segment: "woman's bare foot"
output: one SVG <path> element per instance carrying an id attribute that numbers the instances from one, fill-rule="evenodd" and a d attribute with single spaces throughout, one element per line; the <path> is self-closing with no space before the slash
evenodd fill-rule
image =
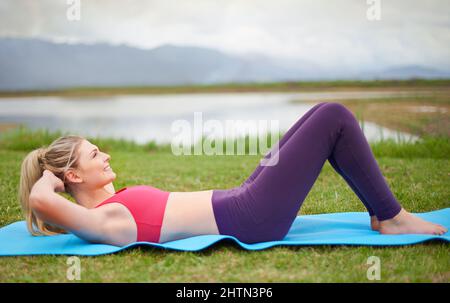
<path id="1" fill-rule="evenodd" d="M 375 215 L 370 217 L 371 224 L 371 228 L 372 230 L 377 231 L 379 230 L 379 222 L 376 216 Z"/>
<path id="2" fill-rule="evenodd" d="M 379 230 L 381 234 L 428 234 L 441 235 L 448 231 L 443 226 L 426 221 L 418 217 L 413 215 L 402 208 L 399 214 L 391 219 L 379 221 Z"/>

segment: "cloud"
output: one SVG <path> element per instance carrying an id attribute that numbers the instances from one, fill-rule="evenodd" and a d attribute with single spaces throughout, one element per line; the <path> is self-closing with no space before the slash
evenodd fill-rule
<path id="1" fill-rule="evenodd" d="M 225 0 L 216 1 L 210 0 L 180 1 L 167 0 L 155 1 L 131 0 L 112 1 L 102 0 L 81 0 L 81 21 L 71 22 L 66 19 L 67 4 L 65 0 L 56 1 L 52 0 L 31 1 L 27 0 L 3 0 L 0 5 L 0 36 L 40 37 L 62 41 L 97 41 L 128 44 L 145 48 L 152 48 L 165 43 L 210 47 L 237 54 L 260 53 L 277 57 L 301 59 L 332 68 L 345 68 L 357 71 L 364 68 L 392 65 L 415 64 L 450 69 L 450 33 L 449 0 L 419 1 L 393 0 L 381 0 L 381 21 L 369 21 L 366 16 L 368 5 L 365 0 L 320 1 L 308 0 L 261 0 L 257 1 Z"/>

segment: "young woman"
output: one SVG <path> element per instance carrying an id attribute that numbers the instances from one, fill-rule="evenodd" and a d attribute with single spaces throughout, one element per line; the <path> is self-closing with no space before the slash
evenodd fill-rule
<path id="1" fill-rule="evenodd" d="M 440 235 L 448 231 L 442 226 L 422 220 L 403 209 L 390 190 L 380 170 L 368 143 L 354 115 L 342 103 L 324 102 L 316 105 L 298 120 L 279 141 L 277 149 L 273 148 L 265 156 L 266 161 L 276 156 L 279 162 L 272 166 L 259 165 L 246 181 L 239 186 L 231 188 L 188 192 L 169 192 L 147 185 L 135 185 L 115 191 L 113 184 L 116 174 L 109 165 L 110 156 L 84 138 L 77 136 L 66 136 L 58 138 L 47 148 L 40 148 L 29 153 L 22 163 L 19 195 L 30 233 L 34 235 L 48 235 L 70 232 L 88 241 L 123 246 L 136 241 L 163 242 L 204 234 L 220 234 L 234 236 L 243 242 L 250 243 L 282 239 L 286 235 L 298 213 L 303 202 L 318 176 L 326 160 L 346 181 L 368 210 L 372 229 L 384 234 L 403 234 L 408 233 Z M 72 202 L 57 193 L 67 191 L 77 203 Z"/>

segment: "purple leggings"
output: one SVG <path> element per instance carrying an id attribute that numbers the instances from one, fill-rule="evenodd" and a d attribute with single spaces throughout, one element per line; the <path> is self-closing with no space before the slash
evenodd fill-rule
<path id="1" fill-rule="evenodd" d="M 303 202 L 320 173 L 324 164 L 327 159 L 335 170 L 341 175 L 363 203 L 371 216 L 375 215 L 380 221 L 392 218 L 400 212 L 401 207 L 391 191 L 382 174 L 357 119 L 343 104 L 332 102 L 324 102 L 316 105 L 299 119 L 278 142 L 278 149 L 273 148 L 265 156 L 266 160 L 274 153 L 278 152 L 278 163 L 273 166 L 258 166 L 249 178 L 239 186 L 229 189 L 213 190 L 212 202 L 213 210 L 220 234 L 234 236 L 243 242 L 250 243 L 279 240 L 285 237 L 297 215 Z"/>

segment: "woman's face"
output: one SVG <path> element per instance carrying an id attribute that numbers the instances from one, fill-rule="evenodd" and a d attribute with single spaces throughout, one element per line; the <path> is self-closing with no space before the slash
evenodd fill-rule
<path id="1" fill-rule="evenodd" d="M 99 150 L 96 145 L 94 145 L 87 140 L 83 140 L 79 149 L 79 158 L 78 167 L 75 171 L 76 177 L 71 174 L 65 177 L 77 184 L 83 183 L 83 187 L 91 189 L 96 189 L 104 186 L 112 182 L 117 177 L 109 165 L 110 155 L 106 154 Z"/>

